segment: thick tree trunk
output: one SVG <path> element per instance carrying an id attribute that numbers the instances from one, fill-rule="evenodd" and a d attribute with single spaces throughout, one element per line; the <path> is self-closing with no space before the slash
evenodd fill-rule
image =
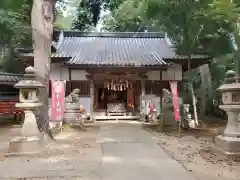
<path id="1" fill-rule="evenodd" d="M 196 104 L 196 99 L 194 91 L 192 82 L 189 82 L 189 89 L 192 96 L 193 110 L 194 118 L 196 126 L 199 126 L 198 118 Z"/>
<path id="2" fill-rule="evenodd" d="M 193 111 L 195 122 L 195 124 L 198 126 L 199 125 L 197 112 L 196 103 L 196 99 L 193 87 L 192 81 L 191 79 L 188 80 L 189 82 L 188 81 L 189 85 L 189 92 L 191 93 L 192 99 Z M 188 59 L 188 70 L 190 73 L 191 69 L 191 57 L 189 54 Z"/>
<path id="3" fill-rule="evenodd" d="M 32 17 L 31 23 L 32 23 L 33 38 L 34 56 L 34 66 L 37 72 L 37 79 L 43 83 L 46 87 L 40 93 L 44 106 L 39 110 L 39 114 L 37 117 L 39 130 L 43 132 L 46 138 L 47 137 L 53 138 L 51 133 L 49 129 L 48 102 L 49 80 L 50 73 L 51 53 L 52 38 L 53 30 L 54 9 L 55 5 L 55 0 L 33 0 Z"/>
<path id="4" fill-rule="evenodd" d="M 202 93 L 201 98 L 201 113 L 202 115 L 206 115 L 209 110 L 211 110 L 212 100 L 212 88 L 211 75 L 210 71 L 209 66 L 210 65 L 206 64 L 199 67 L 201 77 L 202 85 L 202 89 L 204 93 Z"/>

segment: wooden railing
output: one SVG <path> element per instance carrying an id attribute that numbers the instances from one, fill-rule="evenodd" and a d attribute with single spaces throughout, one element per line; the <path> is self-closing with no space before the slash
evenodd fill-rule
<path id="1" fill-rule="evenodd" d="M 4 99 L 0 98 L 1 99 L 0 102 L 0 116 L 12 116 L 10 115 L 14 116 L 15 120 L 20 121 L 21 121 L 24 113 L 22 109 L 16 107 L 15 104 L 20 101 L 18 101 L 18 98 Z"/>

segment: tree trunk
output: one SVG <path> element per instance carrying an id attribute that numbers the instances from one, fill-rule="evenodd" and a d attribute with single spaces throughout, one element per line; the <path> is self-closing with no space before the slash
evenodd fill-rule
<path id="1" fill-rule="evenodd" d="M 206 115 L 209 110 L 211 110 L 212 100 L 212 88 L 211 75 L 210 71 L 209 66 L 210 65 L 206 64 L 199 67 L 199 68 L 201 76 L 203 94 L 202 92 L 201 97 L 202 95 L 201 100 L 201 113 L 203 116 Z"/>
<path id="2" fill-rule="evenodd" d="M 34 56 L 34 65 L 36 72 L 38 80 L 43 83 L 45 87 L 40 93 L 41 99 L 43 102 L 44 106 L 41 107 L 37 115 L 38 123 L 39 130 L 44 133 L 44 138 L 49 137 L 53 139 L 51 132 L 49 129 L 49 120 L 48 109 L 49 111 L 48 102 L 49 80 L 50 72 L 51 54 L 51 50 L 53 30 L 54 12 L 55 4 L 55 0 L 33 0 L 32 16 L 31 21 L 32 25 Z"/>
<path id="3" fill-rule="evenodd" d="M 196 126 L 199 126 L 198 118 L 196 104 L 196 99 L 194 91 L 192 82 L 189 82 L 189 89 L 192 96 L 193 110 L 194 117 Z"/>
<path id="4" fill-rule="evenodd" d="M 192 99 L 193 111 L 195 122 L 195 124 L 198 126 L 199 125 L 197 112 L 196 103 L 196 99 L 193 87 L 192 81 L 189 77 L 188 84 L 189 82 L 189 92 L 191 93 Z M 192 56 L 188 55 L 188 70 L 190 73 L 191 69 L 191 57 Z"/>

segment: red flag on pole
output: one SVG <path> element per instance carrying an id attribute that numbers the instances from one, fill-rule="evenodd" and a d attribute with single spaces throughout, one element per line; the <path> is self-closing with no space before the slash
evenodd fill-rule
<path id="1" fill-rule="evenodd" d="M 170 81 L 170 86 L 172 95 L 172 99 L 174 108 L 174 117 L 175 121 L 180 121 L 181 118 L 180 117 L 179 101 L 178 92 L 177 85 L 177 81 Z"/>
<path id="2" fill-rule="evenodd" d="M 65 92 L 65 81 L 52 81 L 52 99 L 51 116 L 51 120 L 54 121 L 59 121 L 63 120 L 64 110 Z"/>

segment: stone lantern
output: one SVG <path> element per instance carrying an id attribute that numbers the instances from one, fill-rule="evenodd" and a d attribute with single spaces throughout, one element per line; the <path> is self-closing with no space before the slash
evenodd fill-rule
<path id="1" fill-rule="evenodd" d="M 218 106 L 225 111 L 227 113 L 228 117 L 228 122 L 223 134 L 216 137 L 215 141 L 215 145 L 217 149 L 218 150 L 222 153 L 229 159 L 240 160 L 240 121 L 239 117 L 240 113 L 240 83 L 236 81 L 235 74 L 237 74 L 233 71 L 228 71 L 226 75 L 227 75 L 227 77 L 224 84 L 219 87 L 218 90 L 222 92 L 222 99 L 223 105 Z"/>
<path id="2" fill-rule="evenodd" d="M 16 103 L 16 107 L 21 108 L 23 109 L 25 114 L 23 126 L 22 127 L 21 136 L 19 137 L 14 138 L 9 144 L 9 153 L 17 154 L 28 153 L 34 153 L 40 151 L 42 146 L 41 143 L 41 139 L 39 130 L 37 124 L 36 117 L 34 113 L 40 107 L 43 105 L 41 101 L 39 96 L 40 94 L 40 89 L 45 87 L 38 81 L 36 81 L 36 77 L 34 68 L 30 66 L 25 69 L 24 80 L 21 81 L 17 83 L 14 87 L 18 89 L 19 89 L 19 103 Z"/>

